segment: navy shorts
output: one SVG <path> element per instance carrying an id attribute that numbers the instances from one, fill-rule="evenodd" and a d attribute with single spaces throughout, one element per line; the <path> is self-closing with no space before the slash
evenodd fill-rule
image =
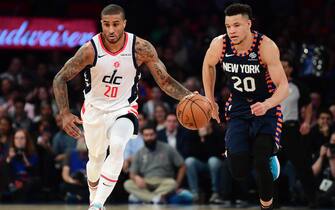
<path id="1" fill-rule="evenodd" d="M 276 147 L 278 148 L 280 144 L 280 137 L 282 126 L 282 121 L 281 116 L 271 115 L 272 116 L 266 115 L 262 116 L 254 117 L 247 119 L 237 117 L 229 119 L 227 123 L 227 129 L 225 138 L 226 148 L 230 154 L 234 154 L 244 152 L 249 152 L 251 148 L 253 140 L 257 135 L 262 134 L 268 134 L 272 136 L 275 142 Z"/>

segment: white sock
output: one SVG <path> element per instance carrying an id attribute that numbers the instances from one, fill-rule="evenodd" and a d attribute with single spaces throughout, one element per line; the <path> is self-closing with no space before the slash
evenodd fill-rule
<path id="1" fill-rule="evenodd" d="M 99 182 L 98 187 L 93 203 L 98 203 L 104 205 L 104 204 L 114 188 L 117 181 L 123 165 L 124 160 L 123 155 L 124 150 L 127 143 L 133 133 L 134 129 L 133 123 L 129 119 L 125 118 L 121 118 L 116 120 L 112 128 L 108 132 L 108 136 L 110 140 L 110 153 L 104 162 L 102 168 Z"/>

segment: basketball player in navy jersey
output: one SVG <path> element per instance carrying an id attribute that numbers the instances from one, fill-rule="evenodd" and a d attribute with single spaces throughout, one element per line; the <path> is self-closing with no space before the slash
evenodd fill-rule
<path id="1" fill-rule="evenodd" d="M 89 153 L 89 160 L 87 164 L 87 174 L 90 193 L 90 210 L 104 209 L 103 205 L 115 186 L 123 164 L 123 152 L 127 142 L 133 134 L 137 133 L 137 86 L 140 76 L 138 66 L 145 64 L 162 90 L 170 96 L 178 100 L 192 93 L 171 77 L 157 55 L 155 48 L 147 41 L 125 31 L 126 21 L 123 8 L 117 5 L 112 4 L 105 7 L 101 13 L 102 32 L 93 37 L 91 41 L 83 45 L 72 58 L 67 61 L 64 66 L 54 78 L 53 86 L 56 100 L 62 119 L 63 129 L 72 137 L 77 138 L 82 134 L 76 124 L 83 124 L 85 138 Z M 67 88 L 67 82 L 84 70 L 85 86 L 85 101 L 81 111 L 81 119 L 70 112 Z M 140 177 L 131 177 L 137 185 L 143 186 L 144 180 Z M 106 159 L 106 150 L 109 145 L 110 154 Z"/>
<path id="2" fill-rule="evenodd" d="M 203 64 L 203 80 L 206 97 L 211 101 L 212 107 L 212 117 L 220 122 L 218 111 L 218 106 L 214 98 L 214 89 L 216 77 L 215 66 L 220 62 L 224 72 L 228 78 L 228 84 L 231 94 L 226 104 L 227 131 L 225 139 L 227 148 L 227 156 L 229 161 L 232 174 L 236 179 L 244 179 L 249 173 L 249 167 L 252 165 L 256 172 L 256 179 L 259 190 L 261 209 L 272 209 L 273 193 L 273 175 L 270 168 L 270 161 L 271 157 L 279 147 L 280 135 L 282 124 L 282 116 L 279 105 L 288 95 L 288 82 L 279 58 L 279 51 L 275 43 L 266 36 L 251 30 L 252 22 L 252 11 L 250 6 L 245 4 L 233 4 L 225 9 L 225 23 L 227 34 L 219 36 L 213 39 L 206 53 Z"/>

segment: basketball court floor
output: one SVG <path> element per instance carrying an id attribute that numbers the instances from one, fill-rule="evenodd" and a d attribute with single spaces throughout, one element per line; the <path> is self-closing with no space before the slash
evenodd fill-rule
<path id="1" fill-rule="evenodd" d="M 219 205 L 198 205 L 186 206 L 164 205 L 159 205 L 161 206 L 155 205 L 114 205 L 112 206 L 107 206 L 106 210 L 224 210 L 259 210 L 260 208 L 256 206 L 242 209 L 238 208 L 225 208 Z M 0 205 L 0 210 L 86 210 L 89 208 L 84 205 Z M 280 210 L 307 210 L 307 208 L 291 207 L 281 207 Z"/>

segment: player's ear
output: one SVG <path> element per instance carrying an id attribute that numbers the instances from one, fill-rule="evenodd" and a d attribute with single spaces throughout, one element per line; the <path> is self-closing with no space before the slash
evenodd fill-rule
<path id="1" fill-rule="evenodd" d="M 123 22 L 124 28 L 126 27 L 126 24 L 127 20 L 125 18 Z"/>
<path id="2" fill-rule="evenodd" d="M 250 20 L 248 20 L 248 25 L 250 29 L 252 25 L 252 21 Z"/>

